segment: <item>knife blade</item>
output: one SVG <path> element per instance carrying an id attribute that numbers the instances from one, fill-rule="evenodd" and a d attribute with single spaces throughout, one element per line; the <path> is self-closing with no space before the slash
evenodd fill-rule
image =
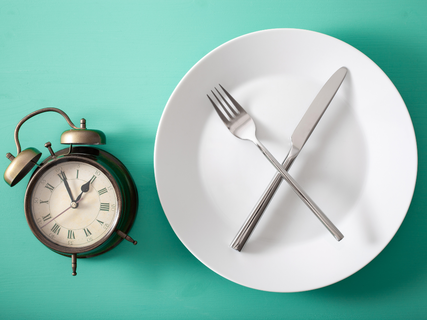
<path id="1" fill-rule="evenodd" d="M 322 88 L 313 101 L 292 134 L 291 139 L 291 147 L 289 152 L 282 164 L 286 171 L 288 171 L 311 135 L 341 85 L 348 71 L 346 67 L 340 67 L 329 79 Z M 245 244 L 274 195 L 282 181 L 281 175 L 277 172 L 266 190 L 249 215 L 231 243 L 230 247 L 240 252 Z M 342 239 L 343 235 L 342 236 L 338 241 Z"/>

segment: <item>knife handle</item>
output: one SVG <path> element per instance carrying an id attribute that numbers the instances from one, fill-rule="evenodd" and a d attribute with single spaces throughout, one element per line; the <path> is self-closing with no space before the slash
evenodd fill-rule
<path id="1" fill-rule="evenodd" d="M 248 217 L 236 236 L 230 245 L 230 247 L 238 251 L 241 251 L 246 242 L 269 203 L 279 186 L 284 176 L 277 172 L 272 181 L 255 207 Z M 295 181 L 293 181 L 294 190 L 325 226 L 339 242 L 344 236 L 341 233 L 314 202 L 305 194 L 299 186 L 297 186 Z M 300 150 L 295 148 L 293 146 L 284 161 L 282 166 L 285 171 L 288 171 L 293 162 Z M 280 163 L 276 163 L 279 167 Z"/>

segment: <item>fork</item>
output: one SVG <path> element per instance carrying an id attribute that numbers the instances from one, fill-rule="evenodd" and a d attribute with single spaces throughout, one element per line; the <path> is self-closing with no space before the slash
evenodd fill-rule
<path id="1" fill-rule="evenodd" d="M 283 178 L 290 185 L 294 191 L 311 210 L 324 225 L 335 238 L 338 241 L 342 240 L 344 236 L 306 193 L 290 175 L 285 169 L 261 143 L 256 136 L 256 125 L 253 119 L 227 91 L 219 84 L 222 90 L 228 98 L 228 100 L 224 98 L 224 97 L 219 90 L 215 88 L 216 93 L 211 89 L 212 94 L 219 103 L 215 103 L 211 97 L 207 95 L 218 115 L 229 130 L 234 136 L 243 140 L 248 140 L 253 142 L 273 165 Z"/>

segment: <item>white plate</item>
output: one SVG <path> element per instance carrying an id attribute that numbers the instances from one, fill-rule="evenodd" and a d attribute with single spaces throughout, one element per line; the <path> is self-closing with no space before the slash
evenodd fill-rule
<path id="1" fill-rule="evenodd" d="M 329 36 L 310 31 L 291 29 L 273 29 L 249 34 L 225 43 L 201 59 L 185 76 L 170 97 L 161 119 L 157 133 L 154 158 L 156 182 L 161 203 L 172 228 L 183 243 L 201 262 L 225 278 L 245 286 L 261 290 L 280 292 L 305 291 L 329 285 L 345 278 L 362 268 L 381 252 L 395 234 L 404 219 L 413 195 L 417 171 L 417 150 L 413 126 L 404 102 L 393 84 L 375 63 L 350 45 Z M 260 140 L 282 162 L 287 153 L 291 134 L 317 93 L 332 74 L 343 65 L 350 71 L 336 96 L 290 171 L 293 176 L 343 233 L 345 238 L 338 243 L 284 182 L 241 253 L 229 249 L 229 244 L 276 171 L 252 143 L 238 139 L 229 132 L 215 113 L 205 94 L 220 82 L 255 119 Z"/>

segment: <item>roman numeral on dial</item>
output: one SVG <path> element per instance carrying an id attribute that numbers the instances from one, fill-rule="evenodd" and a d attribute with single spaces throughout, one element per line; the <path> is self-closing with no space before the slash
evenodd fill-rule
<path id="1" fill-rule="evenodd" d="M 110 203 L 101 203 L 100 206 L 100 211 L 109 211 L 110 209 Z"/>
<path id="2" fill-rule="evenodd" d="M 108 192 L 109 191 L 105 188 L 98 190 L 99 195 L 101 195 Z"/>
<path id="3" fill-rule="evenodd" d="M 83 229 L 87 238 L 89 236 L 92 234 L 88 228 L 85 228 Z"/>
<path id="4" fill-rule="evenodd" d="M 51 191 L 55 190 L 54 189 L 54 187 L 48 183 L 45 185 L 45 188 L 49 189 Z"/>
<path id="5" fill-rule="evenodd" d="M 73 230 L 68 230 L 68 234 L 67 238 L 70 239 L 75 239 L 75 235 Z"/>
<path id="6" fill-rule="evenodd" d="M 59 177 L 61 181 L 67 180 L 67 178 L 65 174 L 65 172 L 61 171 L 60 175 L 59 173 L 58 176 Z"/>
<path id="7" fill-rule="evenodd" d="M 59 235 L 59 233 L 61 229 L 61 227 L 57 224 L 55 223 L 51 230 L 52 232 L 58 235 Z"/>

